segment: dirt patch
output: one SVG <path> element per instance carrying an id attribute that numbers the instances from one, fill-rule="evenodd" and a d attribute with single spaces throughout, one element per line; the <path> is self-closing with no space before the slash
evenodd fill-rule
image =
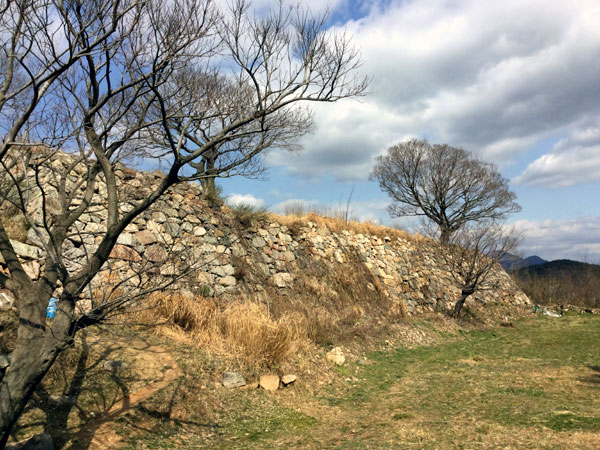
<path id="1" fill-rule="evenodd" d="M 87 330 L 78 334 L 76 346 L 62 353 L 42 383 L 36 391 L 30 407 L 21 418 L 15 430 L 15 440 L 21 440 L 42 432 L 50 433 L 56 448 L 81 449 L 121 448 L 121 439 L 116 432 L 115 421 L 140 403 L 148 399 L 173 383 L 182 373 L 170 350 L 144 335 L 118 334 L 97 330 Z"/>
<path id="2" fill-rule="evenodd" d="M 77 434 L 77 440 L 81 443 L 90 443 L 86 448 L 97 450 L 112 448 L 118 448 L 121 438 L 113 429 L 115 421 L 133 407 L 167 386 L 181 375 L 181 371 L 166 348 L 156 345 L 149 346 L 146 342 L 140 341 L 128 342 L 128 347 L 123 350 L 122 357 L 130 366 L 133 376 L 135 390 L 129 391 L 130 388 L 123 385 L 123 397 L 107 411 L 84 425 Z"/>

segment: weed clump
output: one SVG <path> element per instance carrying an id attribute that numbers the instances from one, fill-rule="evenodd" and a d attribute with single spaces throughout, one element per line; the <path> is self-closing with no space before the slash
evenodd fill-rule
<path id="1" fill-rule="evenodd" d="M 286 362 L 290 357 L 306 345 L 306 332 L 302 320 L 292 314 L 273 319 L 265 305 L 255 302 L 235 301 L 225 306 L 219 306 L 212 298 L 196 297 L 179 293 L 168 295 L 154 294 L 148 301 L 151 306 L 146 310 L 137 312 L 136 320 L 153 323 L 157 333 L 175 340 L 200 347 L 207 351 L 219 354 L 240 361 L 241 365 L 251 369 L 262 367 L 276 367 Z"/>
<path id="2" fill-rule="evenodd" d="M 270 214 L 268 210 L 262 207 L 257 207 L 246 204 L 240 203 L 238 204 L 230 205 L 231 213 L 241 226 L 248 227 L 255 223 L 259 224 L 268 221 L 270 218 Z"/>

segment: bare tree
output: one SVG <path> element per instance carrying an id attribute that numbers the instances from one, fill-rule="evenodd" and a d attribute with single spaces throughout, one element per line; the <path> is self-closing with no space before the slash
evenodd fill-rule
<path id="1" fill-rule="evenodd" d="M 370 178 L 378 182 L 382 190 L 390 196 L 393 202 L 388 208 L 392 217 L 413 216 L 421 216 L 437 225 L 441 242 L 448 243 L 452 234 L 468 223 L 486 220 L 502 220 L 509 214 L 520 210 L 520 206 L 515 202 L 516 195 L 508 189 L 508 181 L 501 175 L 493 164 L 481 161 L 465 150 L 444 145 L 431 145 L 427 141 L 414 139 L 390 147 L 385 155 L 378 157 Z"/>
<path id="2" fill-rule="evenodd" d="M 171 187 L 184 181 L 213 179 L 218 176 L 251 175 L 261 170 L 260 153 L 270 148 L 293 148 L 296 138 L 310 129 L 310 113 L 305 106 L 308 101 L 330 102 L 363 94 L 368 81 L 355 77 L 360 58 L 345 36 L 324 30 L 324 21 L 298 9 L 282 7 L 263 17 L 253 17 L 244 1 L 235 2 L 229 10 L 222 11 L 209 0 L 160 0 L 26 1 L 2 2 L 0 125 L 6 133 L 0 149 L 1 180 L 0 202 L 8 202 L 24 216 L 43 253 L 39 276 L 29 275 L 5 229 L 0 222 L 0 252 L 5 270 L 0 271 L 0 286 L 11 291 L 16 298 L 19 318 L 18 335 L 9 365 L 0 382 L 0 448 L 5 442 L 28 400 L 59 354 L 71 345 L 77 331 L 100 322 L 130 304 L 130 296 L 109 296 L 92 304 L 92 308 L 78 308 L 82 294 L 105 267 L 122 231 Z M 123 158 L 146 161 L 155 157 L 166 169 L 164 175 L 142 197 L 130 196 L 118 175 Z M 106 217 L 79 261 L 69 261 L 70 241 L 86 238 L 78 227 L 81 217 L 92 212 Z M 51 323 L 46 321 L 45 311 L 51 297 L 58 298 L 58 312 Z M 70 153 L 66 160 L 60 150 Z M 15 77 L 17 67 L 22 76 Z"/>
<path id="3" fill-rule="evenodd" d="M 497 223 L 493 221 L 473 223 L 464 226 L 453 234 L 443 246 L 442 256 L 450 272 L 461 292 L 460 296 L 454 307 L 454 317 L 459 317 L 467 298 L 478 291 L 495 288 L 495 281 L 494 272 L 504 272 L 499 262 L 504 254 L 512 251 L 516 248 L 520 238 L 517 232 L 512 228 Z"/>

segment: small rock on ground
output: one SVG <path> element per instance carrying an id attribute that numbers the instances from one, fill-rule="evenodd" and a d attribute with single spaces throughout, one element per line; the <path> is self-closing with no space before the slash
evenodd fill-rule
<path id="1" fill-rule="evenodd" d="M 274 392 L 275 391 L 279 388 L 279 380 L 280 382 L 279 376 L 270 374 L 268 375 L 263 375 L 260 377 L 259 386 L 268 391 Z"/>
<path id="2" fill-rule="evenodd" d="M 281 380 L 283 385 L 285 385 L 286 386 L 295 382 L 297 378 L 296 375 L 290 374 L 288 375 L 284 375 Z"/>
<path id="3" fill-rule="evenodd" d="M 341 348 L 340 347 L 336 347 L 329 351 L 326 355 L 326 359 L 331 362 L 337 365 L 343 365 L 345 362 L 345 357 Z"/>
<path id="4" fill-rule="evenodd" d="M 104 363 L 103 367 L 105 371 L 112 372 L 110 373 L 116 374 L 120 372 L 128 367 L 127 364 L 122 361 L 118 360 L 109 360 Z"/>
<path id="5" fill-rule="evenodd" d="M 228 388 L 232 388 L 239 387 L 246 385 L 246 382 L 244 378 L 240 373 L 231 371 L 227 371 L 223 373 L 223 379 L 222 383 L 224 387 Z"/>

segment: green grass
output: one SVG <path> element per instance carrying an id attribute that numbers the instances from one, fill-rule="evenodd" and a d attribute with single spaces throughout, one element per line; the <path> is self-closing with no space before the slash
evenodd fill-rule
<path id="1" fill-rule="evenodd" d="M 380 352 L 370 355 L 374 365 L 355 367 L 355 376 L 362 382 L 344 391 L 332 386 L 324 399 L 328 404 L 361 410 L 360 419 L 373 421 L 385 407 L 392 412 L 391 420 L 412 420 L 416 428 L 427 431 L 428 439 L 435 446 L 455 448 L 451 435 L 458 431 L 448 425 L 462 420 L 471 423 L 490 423 L 495 427 L 524 433 L 523 439 L 534 438 L 531 429 L 539 430 L 600 432 L 600 377 L 589 372 L 598 372 L 600 357 L 600 319 L 589 316 L 567 316 L 559 319 L 543 318 L 521 322 L 514 328 L 463 333 L 463 339 L 436 346 Z M 366 438 L 364 446 L 372 445 L 372 438 Z M 468 431 L 462 435 L 468 439 L 474 438 Z"/>
<path id="2" fill-rule="evenodd" d="M 561 318 L 540 317 L 515 322 L 515 327 L 460 333 L 444 344 L 411 349 L 401 348 L 370 353 L 367 366 L 350 363 L 335 369 L 335 381 L 319 390 L 316 397 L 303 398 L 300 390 L 296 398 L 282 393 L 268 394 L 260 390 L 227 390 L 221 398 L 221 411 L 211 417 L 211 434 L 201 433 L 200 427 L 164 422 L 153 433 L 132 435 L 127 448 L 318 448 L 355 449 L 378 448 L 600 448 L 600 318 L 586 315 L 568 315 Z M 138 422 L 142 414 L 138 410 L 132 423 Z M 193 420 L 202 421 L 201 414 Z"/>
<path id="3" fill-rule="evenodd" d="M 126 417 L 119 420 L 120 433 L 125 439 L 125 449 L 149 448 L 153 449 L 170 448 L 209 448 L 214 449 L 259 448 L 279 448 L 276 440 L 289 435 L 303 436 L 319 422 L 316 418 L 293 409 L 277 404 L 274 397 L 263 391 L 256 390 L 243 392 L 239 391 L 230 391 L 226 394 L 228 406 L 217 414 L 218 419 L 217 423 L 201 423 L 196 420 L 190 421 L 186 424 L 176 420 L 163 419 L 162 421 L 150 420 L 155 413 L 150 409 L 140 407 Z M 140 427 L 139 423 L 150 424 Z M 137 427 L 136 433 L 130 432 Z"/>

